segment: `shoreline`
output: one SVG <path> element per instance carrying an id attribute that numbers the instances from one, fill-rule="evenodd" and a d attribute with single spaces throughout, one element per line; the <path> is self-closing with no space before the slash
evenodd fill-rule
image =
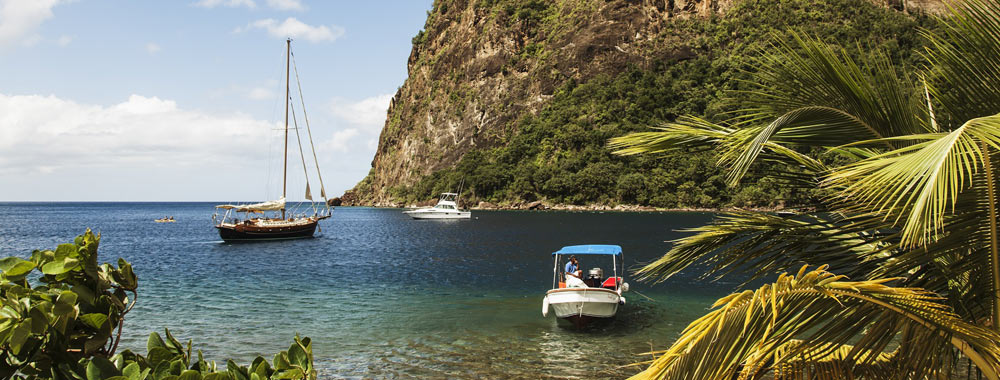
<path id="1" fill-rule="evenodd" d="M 783 211 L 800 212 L 798 208 L 778 207 L 765 207 L 743 208 L 732 207 L 716 208 L 665 208 L 637 205 L 599 205 L 595 204 L 585 205 L 547 204 L 540 201 L 535 202 L 500 205 L 484 202 L 472 206 L 464 205 L 468 210 L 487 211 L 568 211 L 591 212 L 703 212 L 717 213 L 739 211 L 760 212 L 776 212 Z M 433 206 L 435 202 L 431 201 L 406 205 L 391 203 L 357 204 L 341 205 L 345 207 L 362 207 L 407 209 Z"/>

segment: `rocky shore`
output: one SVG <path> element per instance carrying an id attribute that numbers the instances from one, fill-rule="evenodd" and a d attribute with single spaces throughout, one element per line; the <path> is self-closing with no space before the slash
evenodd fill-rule
<path id="1" fill-rule="evenodd" d="M 545 210 L 560 211 L 581 211 L 594 212 L 601 211 L 624 212 L 720 212 L 743 211 L 778 212 L 798 212 L 799 210 L 782 206 L 761 208 L 736 208 L 732 207 L 722 208 L 666 208 L 638 205 L 613 205 L 591 204 L 587 205 L 555 204 L 543 201 L 525 202 L 515 202 L 496 204 L 489 202 L 481 201 L 474 205 L 463 204 L 460 206 L 474 210 L 522 210 L 541 211 Z M 342 202 L 338 197 L 335 202 L 337 206 L 361 206 L 383 208 L 410 208 L 429 207 L 435 204 L 437 200 L 429 200 L 422 202 L 408 204 L 388 202 L 371 204 L 364 204 L 360 202 Z"/>

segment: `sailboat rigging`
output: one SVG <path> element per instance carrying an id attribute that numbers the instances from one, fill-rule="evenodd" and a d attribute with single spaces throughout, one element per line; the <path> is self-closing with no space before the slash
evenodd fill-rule
<path id="1" fill-rule="evenodd" d="M 293 64 L 291 48 L 291 39 L 286 39 L 286 82 L 282 197 L 276 200 L 244 205 L 225 204 L 216 206 L 216 210 L 226 210 L 220 219 L 218 212 L 212 217 L 223 241 L 247 241 L 304 238 L 313 236 L 321 220 L 329 218 L 331 213 L 322 179 L 305 108 L 297 67 L 295 67 L 296 81 L 308 138 L 321 188 L 320 193 L 324 201 L 325 213 L 320 213 L 313 199 L 308 180 L 308 172 L 297 120 L 294 114 L 294 108 L 291 103 L 290 82 L 290 75 Z M 293 123 L 306 182 L 305 197 L 312 205 L 312 215 L 294 215 L 287 212 L 286 203 L 288 176 L 288 153 L 289 119 L 290 115 Z M 266 212 L 280 212 L 280 217 L 268 217 Z M 238 217 L 239 213 L 244 213 L 244 220 Z"/>

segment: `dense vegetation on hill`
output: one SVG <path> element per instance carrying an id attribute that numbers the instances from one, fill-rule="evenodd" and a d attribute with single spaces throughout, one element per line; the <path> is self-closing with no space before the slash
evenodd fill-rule
<path id="1" fill-rule="evenodd" d="M 500 204 L 540 200 L 561 204 L 631 204 L 673 208 L 698 207 L 754 207 L 793 206 L 816 194 L 787 189 L 770 177 L 737 189 L 727 187 L 712 151 L 624 158 L 613 155 L 606 145 L 608 139 L 677 119 L 678 115 L 698 115 L 714 122 L 726 119 L 734 99 L 753 94 L 741 94 L 722 99 L 724 93 L 745 90 L 744 80 L 753 72 L 754 58 L 767 54 L 772 43 L 788 38 L 783 32 L 793 27 L 855 51 L 880 49 L 904 65 L 920 65 L 923 40 L 917 27 L 933 27 L 933 18 L 919 13 L 904 13 L 863 0 L 752 0 L 735 3 L 724 15 L 672 17 L 654 38 L 637 46 L 649 57 L 612 73 L 601 73 L 585 80 L 568 79 L 561 83 L 537 113 L 526 113 L 510 121 L 495 143 L 469 149 L 453 167 L 435 171 L 412 184 L 399 184 L 387 189 L 392 200 L 407 204 L 428 199 L 438 193 L 458 189 L 462 183 L 466 203 L 485 201 Z M 492 7 L 494 12 L 538 30 L 552 30 L 566 18 L 554 15 L 557 2 L 497 0 L 481 0 L 478 6 Z M 517 59 L 543 59 L 551 52 L 546 45 L 552 37 L 527 43 L 520 56 L 512 58 L 509 67 L 518 65 Z M 370 191 L 372 174 L 356 187 L 357 194 Z M 430 18 L 449 3 L 438 0 Z M 418 44 L 426 37 L 422 31 L 413 41 Z"/>

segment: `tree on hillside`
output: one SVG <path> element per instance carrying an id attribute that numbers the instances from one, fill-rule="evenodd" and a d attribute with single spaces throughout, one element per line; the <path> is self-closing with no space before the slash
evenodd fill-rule
<path id="1" fill-rule="evenodd" d="M 795 33 L 791 43 L 775 43 L 769 56 L 760 60 L 750 91 L 734 95 L 743 106 L 734 118 L 720 124 L 688 116 L 649 132 L 633 133 L 610 141 L 619 155 L 648 154 L 691 149 L 715 148 L 730 185 L 737 185 L 750 169 L 768 161 L 766 176 L 790 188 L 817 189 L 820 196 L 806 213 L 790 217 L 750 212 L 727 213 L 680 241 L 660 259 L 638 270 L 646 280 L 663 280 L 696 263 L 709 263 L 706 279 L 737 271 L 751 273 L 751 281 L 782 273 L 777 282 L 719 299 L 709 314 L 690 324 L 670 349 L 656 353 L 648 368 L 635 378 L 678 379 L 756 379 L 766 375 L 781 379 L 851 378 L 858 379 L 916 379 L 947 378 L 964 356 L 989 379 L 1000 379 L 1000 228 L 997 213 L 1000 169 L 1000 4 L 986 0 L 967 0 L 956 4 L 937 31 L 925 31 L 927 66 L 920 70 L 899 69 L 888 54 L 832 47 L 815 38 Z"/>

